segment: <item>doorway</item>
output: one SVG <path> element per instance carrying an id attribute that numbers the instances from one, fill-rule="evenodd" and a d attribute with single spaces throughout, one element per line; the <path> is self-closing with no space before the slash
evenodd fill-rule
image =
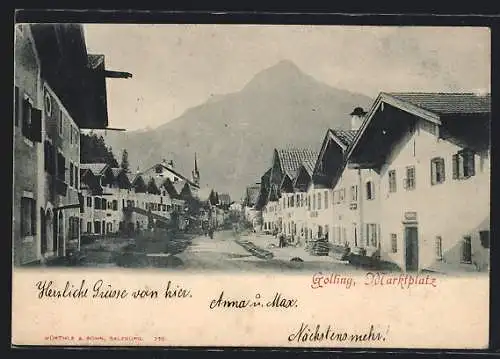
<path id="1" fill-rule="evenodd" d="M 43 255 L 47 252 L 48 246 L 47 239 L 47 235 L 46 220 L 45 211 L 42 207 L 40 210 L 41 228 L 41 254 Z"/>
<path id="2" fill-rule="evenodd" d="M 406 271 L 418 271 L 418 228 L 415 226 L 404 226 L 405 240 L 405 249 Z"/>

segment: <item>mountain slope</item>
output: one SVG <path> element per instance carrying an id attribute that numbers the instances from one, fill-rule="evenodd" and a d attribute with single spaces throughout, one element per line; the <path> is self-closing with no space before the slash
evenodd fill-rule
<path id="1" fill-rule="evenodd" d="M 329 127 L 348 129 L 350 121 L 349 113 L 357 106 L 368 108 L 372 101 L 369 97 L 334 88 L 318 81 L 303 72 L 290 61 L 282 61 L 274 66 L 258 73 L 240 92 L 218 96 L 199 106 L 189 109 L 181 116 L 153 130 L 121 133 L 109 133 L 106 137 L 106 143 L 118 152 L 125 147 L 128 151 L 131 169 L 135 170 L 138 165 L 142 169 L 164 159 L 173 160 L 177 169 L 186 175 L 190 175 L 193 165 L 194 153 L 197 153 L 202 187 L 206 186 L 215 187 L 218 192 L 229 192 L 233 199 L 240 199 L 246 185 L 256 182 L 270 165 L 273 148 L 290 145 L 297 147 L 305 146 L 318 150 L 324 135 Z M 118 159 L 121 154 L 115 153 Z"/>

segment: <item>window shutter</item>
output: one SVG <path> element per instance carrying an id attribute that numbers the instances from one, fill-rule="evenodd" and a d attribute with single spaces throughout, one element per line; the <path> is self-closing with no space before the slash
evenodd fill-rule
<path id="1" fill-rule="evenodd" d="M 475 174 L 475 155 L 473 151 L 472 150 L 468 150 L 467 152 L 466 150 L 466 158 L 465 158 L 468 170 L 468 175 L 470 176 L 474 176 Z"/>
<path id="2" fill-rule="evenodd" d="M 445 163 L 444 158 L 440 158 L 439 162 L 440 168 L 441 177 L 441 181 L 444 182 L 446 178 L 445 169 Z"/>
<path id="3" fill-rule="evenodd" d="M 32 141 L 41 143 L 42 141 L 42 111 L 38 109 L 34 108 L 32 108 L 31 113 L 31 124 L 30 128 L 31 136 L 30 136 Z"/>
<path id="4" fill-rule="evenodd" d="M 46 141 L 44 143 L 44 168 L 46 172 L 49 172 L 49 166 L 50 152 L 49 143 L 50 142 Z"/>
<path id="5" fill-rule="evenodd" d="M 31 109 L 31 105 L 28 99 L 24 99 L 23 103 L 22 120 L 22 133 L 25 137 L 30 139 L 31 138 L 30 121 Z"/>
<path id="6" fill-rule="evenodd" d="M 21 110 L 20 112 L 20 107 L 21 91 L 19 87 L 15 86 L 14 99 L 14 120 L 15 126 L 18 126 L 19 124 L 19 118 L 22 112 Z"/>
<path id="7" fill-rule="evenodd" d="M 36 204 L 35 200 L 31 200 L 30 202 L 31 208 L 31 235 L 35 235 L 36 233 L 36 226 L 37 222 L 36 217 L 37 217 Z"/>
<path id="8" fill-rule="evenodd" d="M 458 174 L 459 170 L 458 167 L 459 163 L 458 158 L 458 154 L 454 154 L 452 157 L 452 178 L 454 179 L 458 179 Z"/>
<path id="9" fill-rule="evenodd" d="M 430 163 L 431 167 L 431 183 L 432 185 L 436 184 L 437 172 L 437 168 L 438 164 L 435 159 L 433 161 L 432 159 Z"/>

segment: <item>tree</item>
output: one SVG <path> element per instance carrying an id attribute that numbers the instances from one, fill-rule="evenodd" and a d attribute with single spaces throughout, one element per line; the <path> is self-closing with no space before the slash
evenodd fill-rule
<path id="1" fill-rule="evenodd" d="M 112 167 L 118 167 L 118 163 L 115 158 L 112 151 L 111 147 L 108 148 L 105 143 L 104 138 L 93 133 L 88 135 L 82 133 L 80 137 L 81 141 L 80 159 L 81 163 L 105 163 Z"/>
<path id="2" fill-rule="evenodd" d="M 122 157 L 120 166 L 126 173 L 130 173 L 130 169 L 129 166 L 130 166 L 128 158 L 128 152 L 125 148 L 122 153 Z"/>

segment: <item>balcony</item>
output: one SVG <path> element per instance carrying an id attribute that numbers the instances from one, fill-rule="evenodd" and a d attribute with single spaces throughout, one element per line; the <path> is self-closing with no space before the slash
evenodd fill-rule
<path id="1" fill-rule="evenodd" d="M 352 210 L 356 210 L 357 208 L 357 203 L 355 202 L 351 202 L 349 207 L 351 211 Z"/>

